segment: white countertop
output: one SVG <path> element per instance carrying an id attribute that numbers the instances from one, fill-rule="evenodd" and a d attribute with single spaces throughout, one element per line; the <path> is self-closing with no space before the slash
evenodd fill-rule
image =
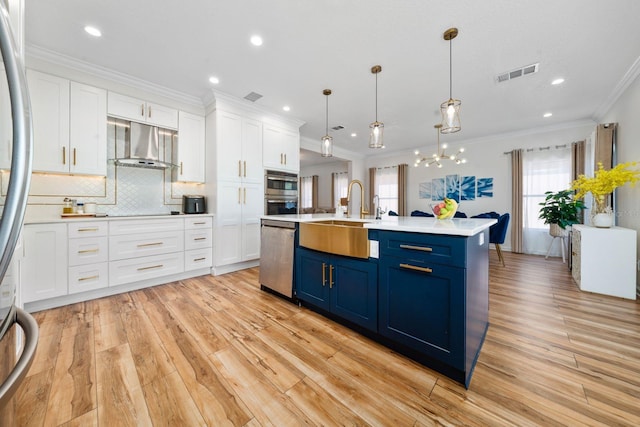
<path id="1" fill-rule="evenodd" d="M 275 215 L 263 216 L 262 219 L 266 219 L 279 221 L 304 222 L 311 222 L 334 219 L 344 221 L 364 222 L 364 228 L 382 230 L 436 234 L 454 235 L 461 236 L 472 236 L 488 228 L 493 224 L 497 223 L 497 219 L 477 218 L 457 218 L 446 220 L 440 220 L 430 217 L 386 217 L 380 220 L 376 220 L 372 217 L 366 217 L 364 220 L 356 217 L 348 217 L 338 216 L 334 214 L 290 214 L 286 215 Z"/>
<path id="2" fill-rule="evenodd" d="M 57 223 L 68 223 L 82 221 L 84 222 L 89 221 L 112 221 L 138 219 L 148 220 L 151 219 L 165 219 L 169 218 L 174 219 L 201 216 L 206 216 L 213 217 L 213 214 L 183 214 L 175 215 L 167 214 L 165 215 L 142 215 L 120 216 L 101 216 L 93 217 L 89 216 L 75 217 L 46 216 L 36 217 L 38 216 L 25 217 L 24 224 L 34 224 Z"/>

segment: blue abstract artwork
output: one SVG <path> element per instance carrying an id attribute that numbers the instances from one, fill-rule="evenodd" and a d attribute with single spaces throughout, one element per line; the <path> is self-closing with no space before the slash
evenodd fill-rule
<path id="1" fill-rule="evenodd" d="M 493 197 L 493 178 L 477 178 L 477 198 L 488 197 Z"/>
<path id="2" fill-rule="evenodd" d="M 460 175 L 446 175 L 446 191 L 445 193 L 447 198 L 452 199 L 459 203 L 460 199 Z"/>
<path id="3" fill-rule="evenodd" d="M 476 196 L 476 176 L 465 176 L 461 178 L 461 183 L 460 194 L 461 200 L 475 200 Z"/>
<path id="4" fill-rule="evenodd" d="M 445 197 L 445 178 L 436 178 L 432 180 L 432 184 L 431 193 L 433 201 L 442 201 Z"/>
<path id="5" fill-rule="evenodd" d="M 431 188 L 432 183 L 430 182 L 424 182 L 419 184 L 419 198 L 422 199 L 431 199 L 432 195 Z"/>

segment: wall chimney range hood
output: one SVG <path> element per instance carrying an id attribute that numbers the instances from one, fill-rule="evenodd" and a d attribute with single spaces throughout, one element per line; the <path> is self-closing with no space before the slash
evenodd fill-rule
<path id="1" fill-rule="evenodd" d="M 116 158 L 114 160 L 115 164 L 119 166 L 133 167 L 155 169 L 166 169 L 176 167 L 171 161 L 172 144 L 175 137 L 177 135 L 175 131 L 166 130 L 158 127 L 135 122 L 129 122 L 110 118 L 109 122 L 115 125 Z"/>

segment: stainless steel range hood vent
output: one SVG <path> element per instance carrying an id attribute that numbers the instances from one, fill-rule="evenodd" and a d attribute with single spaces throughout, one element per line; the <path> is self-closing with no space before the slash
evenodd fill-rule
<path id="1" fill-rule="evenodd" d="M 144 124 L 114 119 L 110 119 L 109 123 L 113 123 L 115 127 L 116 153 L 115 164 L 119 166 L 133 167 L 155 169 L 164 169 L 176 167 L 171 161 L 172 144 L 177 132 L 175 132 Z"/>

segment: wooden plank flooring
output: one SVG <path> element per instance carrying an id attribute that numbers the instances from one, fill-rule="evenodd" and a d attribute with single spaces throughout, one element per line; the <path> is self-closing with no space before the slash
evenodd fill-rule
<path id="1" fill-rule="evenodd" d="M 408 426 L 458 425 L 517 426 L 593 425 L 640 426 L 640 302 L 580 292 L 572 281 L 565 264 L 555 259 L 505 253 L 506 267 L 501 267 L 492 251 L 490 259 L 490 326 L 469 390 L 447 378 L 310 311 L 259 290 L 257 268 L 216 277 L 206 276 L 37 313 L 41 337 L 35 361 L 17 396 L 19 426 L 295 426 L 303 425 Z"/>

